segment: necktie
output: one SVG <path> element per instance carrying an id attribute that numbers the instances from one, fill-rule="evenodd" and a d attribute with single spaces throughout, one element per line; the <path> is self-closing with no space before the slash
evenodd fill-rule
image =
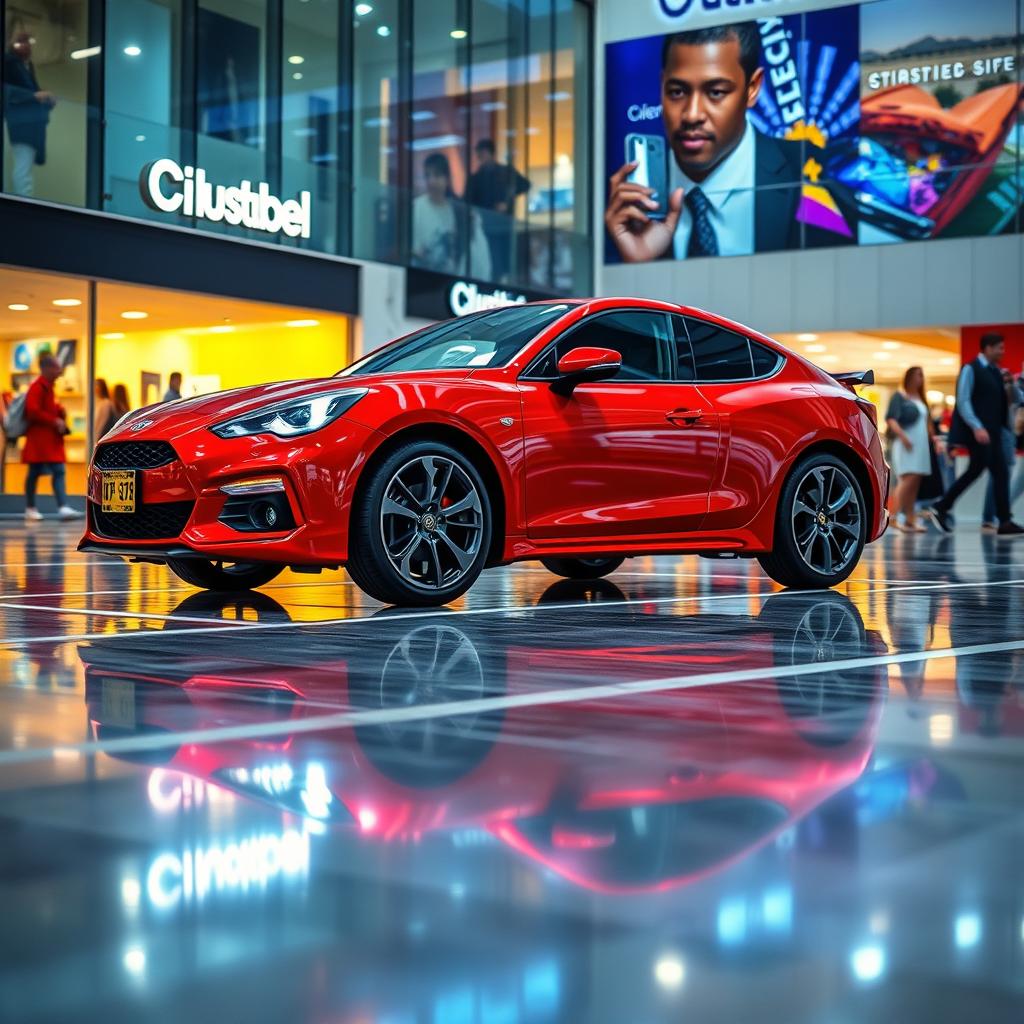
<path id="1" fill-rule="evenodd" d="M 701 189 L 693 188 L 686 193 L 685 202 L 691 214 L 692 221 L 691 232 L 687 250 L 687 257 L 717 256 L 719 252 L 717 236 L 711 220 L 711 203 Z"/>

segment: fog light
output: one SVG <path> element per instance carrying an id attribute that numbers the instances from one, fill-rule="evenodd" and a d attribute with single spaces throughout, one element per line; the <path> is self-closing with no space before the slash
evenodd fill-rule
<path id="1" fill-rule="evenodd" d="M 269 502 L 259 502 L 254 504 L 250 513 L 250 518 L 253 524 L 256 529 L 273 529 L 277 523 L 279 517 L 278 512 L 274 505 Z"/>
<path id="2" fill-rule="evenodd" d="M 285 491 L 284 481 L 279 477 L 265 477 L 263 478 L 254 478 L 221 486 L 220 490 L 224 493 L 234 496 L 248 496 L 281 492 Z"/>

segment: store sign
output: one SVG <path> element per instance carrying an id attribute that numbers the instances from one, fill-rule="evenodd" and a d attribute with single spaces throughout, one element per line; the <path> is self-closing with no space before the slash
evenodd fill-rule
<path id="1" fill-rule="evenodd" d="M 237 187 L 210 183 L 203 168 L 188 166 L 183 167 L 171 158 L 162 158 L 145 166 L 140 175 L 139 183 L 142 199 L 152 210 L 248 228 L 273 234 L 283 233 L 289 237 L 311 238 L 311 192 L 303 190 L 296 198 L 283 200 L 272 194 L 268 183 L 243 180 Z"/>
<path id="2" fill-rule="evenodd" d="M 499 288 L 490 291 L 484 290 L 474 283 L 458 280 L 452 286 L 449 293 L 449 304 L 452 314 L 460 316 L 493 308 L 517 304 L 523 304 L 527 302 L 526 296 L 520 293 L 515 293 Z"/>
<path id="3" fill-rule="evenodd" d="M 549 293 L 530 291 L 469 279 L 417 268 L 409 268 L 406 272 L 406 315 L 433 320 L 441 320 L 510 305 L 516 305 L 556 297 Z"/>

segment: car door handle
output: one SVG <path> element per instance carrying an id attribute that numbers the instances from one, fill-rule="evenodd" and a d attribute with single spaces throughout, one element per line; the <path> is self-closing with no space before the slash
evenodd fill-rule
<path id="1" fill-rule="evenodd" d="M 694 409 L 676 409 L 666 414 L 666 420 L 674 425 L 683 427 L 696 425 L 706 415 L 704 410 Z"/>

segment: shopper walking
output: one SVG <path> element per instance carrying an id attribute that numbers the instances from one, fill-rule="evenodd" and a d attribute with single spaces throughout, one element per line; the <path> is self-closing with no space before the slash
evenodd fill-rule
<path id="1" fill-rule="evenodd" d="M 109 388 L 104 378 L 96 378 L 94 390 L 94 442 L 98 440 L 111 430 L 117 418 L 111 398 Z"/>
<path id="2" fill-rule="evenodd" d="M 958 499 L 987 469 L 992 475 L 1000 536 L 1024 536 L 1024 529 L 1011 519 L 1007 466 L 1001 443 L 1001 432 L 1008 420 L 1009 404 L 1000 365 L 1006 351 L 1002 334 L 987 333 L 981 337 L 979 355 L 961 370 L 957 385 L 956 402 L 950 433 L 950 445 L 968 447 L 970 462 L 967 470 L 929 512 L 937 527 L 945 533 L 953 532 L 949 514 Z"/>
<path id="3" fill-rule="evenodd" d="M 516 199 L 530 190 L 530 181 L 515 169 L 497 161 L 495 143 L 489 137 L 478 141 L 474 149 L 479 168 L 470 175 L 465 196 L 466 200 L 481 211 L 482 227 L 490 249 L 492 278 L 498 282 L 504 282 L 509 272 Z"/>
<path id="4" fill-rule="evenodd" d="M 1000 432 L 1000 438 L 1003 455 L 1007 467 L 1008 479 L 1015 480 L 1015 469 L 1017 445 L 1017 439 L 1015 427 L 1018 413 L 1024 401 L 1024 395 L 1020 391 L 1019 378 L 1015 379 L 1008 370 L 1002 367 L 1001 371 L 1007 396 L 1008 410 L 1007 421 Z M 997 530 L 998 524 L 994 488 L 994 482 L 991 478 L 988 484 L 982 520 L 982 530 Z M 1011 485 L 1010 507 L 1012 512 L 1013 503 L 1018 496 Z"/>
<path id="5" fill-rule="evenodd" d="M 162 401 L 167 402 L 175 401 L 181 399 L 182 373 L 175 371 L 169 375 L 168 387 L 164 394 Z"/>
<path id="6" fill-rule="evenodd" d="M 906 371 L 901 389 L 893 394 L 885 417 L 892 441 L 891 458 L 893 472 L 898 480 L 895 496 L 897 512 L 903 516 L 902 525 L 895 519 L 892 525 L 912 533 L 923 533 L 928 531 L 916 522 L 915 507 L 922 481 L 932 473 L 933 426 L 926 402 L 925 378 L 922 367 L 914 366 Z"/>
<path id="7" fill-rule="evenodd" d="M 40 375 L 31 385 L 26 396 L 25 415 L 28 425 L 21 459 L 28 466 L 25 485 L 26 508 L 25 517 L 29 522 L 43 519 L 36 507 L 36 494 L 39 477 L 45 474 L 50 476 L 54 495 L 58 506 L 58 517 L 65 520 L 81 518 L 82 513 L 69 506 L 65 486 L 65 465 L 64 436 L 69 433 L 65 409 L 55 400 L 54 384 L 63 371 L 60 363 L 53 354 L 45 353 L 39 359 Z"/>
<path id="8" fill-rule="evenodd" d="M 124 384 L 119 383 L 114 386 L 112 398 L 116 418 L 119 419 L 130 411 L 131 407 L 129 401 L 127 391 Z"/>

